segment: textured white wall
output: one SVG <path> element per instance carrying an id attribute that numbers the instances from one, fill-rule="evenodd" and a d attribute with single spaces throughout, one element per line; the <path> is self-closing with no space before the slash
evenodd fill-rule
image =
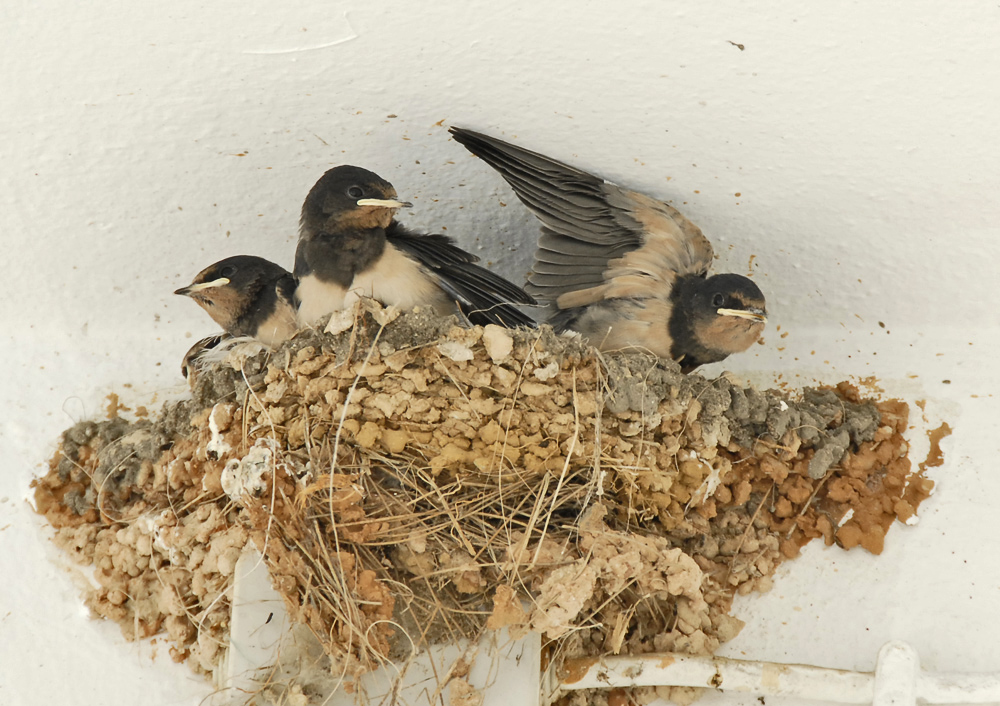
<path id="1" fill-rule="evenodd" d="M 510 277 L 521 278 L 529 264 L 537 226 L 493 172 L 447 138 L 449 123 L 485 130 L 673 202 L 702 227 L 717 246 L 718 269 L 753 273 L 768 298 L 771 322 L 764 344 L 728 366 L 759 381 L 839 380 L 848 375 L 877 375 L 888 392 L 928 400 L 928 425 L 946 417 L 957 429 L 920 526 L 893 529 L 883 558 L 816 548 L 782 570 L 773 593 L 739 603 L 740 614 L 752 623 L 727 654 L 868 669 L 880 644 L 893 637 L 912 641 L 932 669 L 991 669 L 1000 631 L 1000 570 L 992 518 L 996 478 L 997 375 L 990 350 L 1000 342 L 995 290 L 999 255 L 1000 9 L 995 2 L 706 3 L 676 1 L 505 3 L 482 1 L 283 4 L 259 1 L 124 3 L 6 2 L 0 132 L 0 230 L 9 277 L 0 297 L 3 373 L 0 422 L 0 704 L 196 704 L 209 689 L 186 669 L 122 641 L 114 627 L 87 621 L 68 573 L 51 562 L 43 531 L 24 501 L 28 481 L 52 452 L 59 432 L 74 421 L 102 413 L 102 397 L 114 389 L 128 402 L 161 401 L 182 388 L 177 363 L 192 340 L 215 329 L 200 309 L 170 292 L 221 256 L 252 252 L 291 267 L 299 208 L 308 187 L 330 166 L 352 162 L 380 173 L 416 204 L 406 223 L 448 232 Z M 915 410 L 914 455 L 927 449 Z"/>

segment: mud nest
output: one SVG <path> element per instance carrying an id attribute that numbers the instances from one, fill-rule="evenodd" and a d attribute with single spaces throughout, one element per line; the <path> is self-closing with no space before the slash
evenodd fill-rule
<path id="1" fill-rule="evenodd" d="M 116 620 L 128 638 L 166 634 L 174 657 L 206 672 L 218 667 L 228 640 L 230 587 L 236 560 L 249 539 L 261 550 L 292 618 L 310 629 L 323 647 L 331 674 L 353 677 L 425 645 L 476 637 L 486 629 L 509 628 L 514 635 L 541 632 L 550 661 L 600 654 L 664 652 L 710 654 L 744 625 L 729 613 L 734 594 L 770 590 L 774 570 L 813 538 L 879 553 L 892 522 L 909 520 L 933 484 L 911 470 L 904 439 L 908 410 L 904 402 L 866 400 L 847 382 L 830 389 L 807 389 L 795 397 L 743 387 L 726 376 L 712 380 L 680 373 L 675 364 L 638 353 L 603 354 L 548 329 L 512 332 L 494 326 L 467 328 L 419 311 L 401 315 L 364 301 L 338 335 L 304 332 L 277 352 L 230 356 L 196 376 L 191 400 L 165 406 L 157 420 L 84 422 L 66 431 L 48 474 L 34 483 L 37 506 L 56 530 L 55 541 L 82 564 L 94 566 L 97 585 L 86 597 L 94 614 Z M 671 689 L 658 694 L 682 702 L 695 697 L 691 689 Z M 604 696 L 579 692 L 566 703 L 603 703 Z M 652 689 L 632 694 L 644 702 Z"/>

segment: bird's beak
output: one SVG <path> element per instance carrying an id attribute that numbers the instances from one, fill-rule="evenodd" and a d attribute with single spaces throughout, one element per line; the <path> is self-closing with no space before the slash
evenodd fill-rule
<path id="1" fill-rule="evenodd" d="M 717 310 L 717 314 L 737 317 L 746 319 L 757 322 L 766 323 L 767 319 L 765 313 L 759 309 L 742 310 L 721 308 Z"/>
<path id="2" fill-rule="evenodd" d="M 206 289 L 220 287 L 230 284 L 230 279 L 222 277 L 212 281 L 190 285 L 181 288 L 175 291 L 174 294 L 187 296 L 196 292 L 202 291 Z"/>
<path id="3" fill-rule="evenodd" d="M 366 199 L 361 199 L 356 202 L 358 206 L 369 206 L 389 208 L 411 208 L 413 204 L 409 202 L 404 202 L 392 199 L 378 199 L 364 198 Z"/>

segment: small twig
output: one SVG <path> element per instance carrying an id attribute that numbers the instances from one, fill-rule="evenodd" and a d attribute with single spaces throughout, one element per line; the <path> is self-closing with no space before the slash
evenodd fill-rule
<path id="1" fill-rule="evenodd" d="M 544 525 L 541 531 L 536 550 L 528 567 L 529 571 L 534 567 L 543 546 L 548 527 L 555 508 L 560 491 L 566 478 L 579 436 L 580 428 L 576 382 L 576 372 L 574 368 L 572 381 L 573 389 L 574 430 L 569 443 L 564 464 L 551 501 L 549 511 L 546 515 Z"/>

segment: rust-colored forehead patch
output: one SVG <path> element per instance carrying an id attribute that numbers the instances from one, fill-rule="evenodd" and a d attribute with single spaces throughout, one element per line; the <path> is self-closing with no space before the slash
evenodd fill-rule
<path id="1" fill-rule="evenodd" d="M 765 302 L 762 297 L 748 296 L 746 293 L 737 291 L 732 293 L 733 298 L 742 304 L 746 308 L 758 308 L 765 309 Z"/>
<path id="2" fill-rule="evenodd" d="M 195 285 L 216 280 L 222 277 L 221 270 L 217 262 L 200 271 L 193 279 L 190 285 Z"/>

